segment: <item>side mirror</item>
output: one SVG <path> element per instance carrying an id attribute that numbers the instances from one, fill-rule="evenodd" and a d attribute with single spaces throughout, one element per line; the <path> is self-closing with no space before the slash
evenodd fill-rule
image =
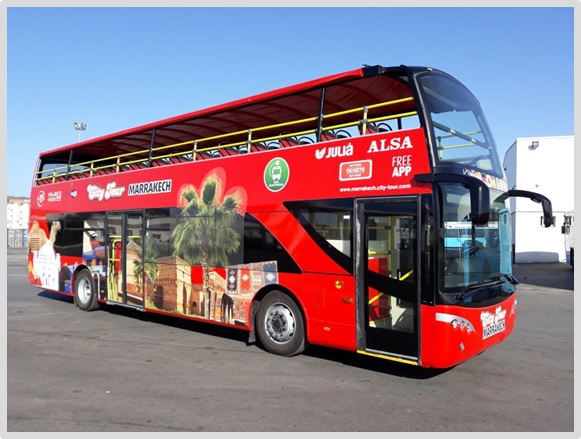
<path id="1" fill-rule="evenodd" d="M 442 172 L 444 173 L 424 174 L 419 174 L 415 176 L 415 180 L 419 182 L 430 182 L 435 183 L 440 182 L 459 183 L 467 187 L 470 191 L 471 210 L 469 216 L 474 225 L 484 225 L 488 222 L 490 214 L 490 192 L 488 186 L 482 181 L 474 177 L 467 175 Z"/>
<path id="2" fill-rule="evenodd" d="M 546 229 L 554 224 L 554 220 L 552 212 L 552 204 L 550 200 L 546 197 L 538 193 L 524 190 L 510 189 L 512 190 L 507 191 L 507 195 L 510 196 L 523 197 L 528 198 L 537 203 L 541 203 L 543 211 L 543 223 Z"/>

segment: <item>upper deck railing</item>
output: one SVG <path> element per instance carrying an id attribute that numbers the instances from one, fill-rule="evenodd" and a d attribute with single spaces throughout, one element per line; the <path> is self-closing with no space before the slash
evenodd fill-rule
<path id="1" fill-rule="evenodd" d="M 39 185 L 106 174 L 221 157 L 309 144 L 336 138 L 364 135 L 381 131 L 382 125 L 386 132 L 394 129 L 386 121 L 397 121 L 397 130 L 402 129 L 402 119 L 417 116 L 417 111 L 413 111 L 368 118 L 368 111 L 372 109 L 386 108 L 392 105 L 412 101 L 413 97 L 408 97 L 323 115 L 322 120 L 326 123 L 340 116 L 353 115 L 353 120 L 346 122 L 323 126 L 318 137 L 318 116 L 231 132 L 162 146 L 142 149 L 137 151 L 54 167 L 38 171 L 35 176 L 35 184 Z M 291 131 L 293 126 L 310 124 L 314 127 L 305 130 Z M 261 137 L 261 133 L 271 133 L 282 129 L 278 135 L 266 135 Z M 243 140 L 230 141 L 243 136 L 247 137 Z"/>

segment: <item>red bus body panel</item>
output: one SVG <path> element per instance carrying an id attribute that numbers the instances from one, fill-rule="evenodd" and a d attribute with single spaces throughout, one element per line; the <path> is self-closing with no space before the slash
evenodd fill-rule
<path id="1" fill-rule="evenodd" d="M 31 197 L 31 223 L 37 221 L 47 237 L 50 233 L 45 215 L 69 212 L 111 211 L 181 206 L 180 192 L 185 187 L 199 188 L 202 182 L 211 174 L 217 174 L 223 183 L 224 196 L 237 191 L 243 193 L 245 200 L 238 213 L 249 212 L 274 234 L 279 242 L 292 256 L 303 272 L 299 275 L 279 273 L 279 284 L 295 295 L 305 313 L 308 338 L 312 343 L 354 351 L 356 347 L 355 280 L 326 255 L 308 236 L 294 216 L 284 207 L 283 202 L 293 200 L 404 195 L 431 192 L 431 186 L 415 183 L 413 174 L 431 172 L 422 128 L 336 140 L 310 145 L 167 166 L 111 174 L 33 187 Z M 265 182 L 265 171 L 273 160 L 284 160 L 289 170 L 289 178 L 282 190 L 272 191 Z M 131 195 L 131 186 L 155 183 L 171 181 L 171 190 L 165 185 L 162 192 Z M 82 264 L 82 258 L 63 257 L 61 264 Z"/>
<path id="2" fill-rule="evenodd" d="M 33 187 L 31 194 L 31 220 L 39 220 L 47 214 L 73 211 L 80 212 L 106 210 L 124 210 L 180 206 L 179 193 L 185 185 L 198 187 L 209 174 L 216 173 L 222 178 L 226 188 L 225 195 L 239 189 L 246 193 L 247 204 L 243 207 L 250 212 L 281 210 L 283 201 L 328 198 L 386 196 L 427 193 L 432 189 L 424 184 L 418 184 L 413 178 L 414 174 L 431 172 L 422 128 L 336 140 L 273 151 L 267 151 L 180 164 L 121 172 Z M 266 166 L 277 158 L 284 160 L 291 172 L 285 187 L 275 192 L 264 183 Z M 148 184 L 171 179 L 171 191 L 150 192 L 145 195 L 131 195 L 129 185 Z"/>
<path id="3" fill-rule="evenodd" d="M 423 367 L 448 368 L 475 356 L 493 346 L 500 343 L 511 334 L 514 328 L 516 319 L 516 296 L 514 293 L 510 298 L 498 304 L 484 308 L 475 308 L 439 305 L 435 306 L 421 306 L 421 362 Z"/>

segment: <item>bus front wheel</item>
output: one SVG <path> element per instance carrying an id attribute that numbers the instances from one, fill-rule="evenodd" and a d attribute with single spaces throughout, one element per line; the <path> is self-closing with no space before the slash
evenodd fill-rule
<path id="1" fill-rule="evenodd" d="M 257 315 L 256 328 L 259 339 L 264 348 L 271 353 L 288 357 L 300 354 L 306 349 L 307 345 L 305 334 L 305 327 L 301 311 L 293 299 L 280 291 L 272 291 L 261 300 L 259 309 Z"/>
<path id="2" fill-rule="evenodd" d="M 91 275 L 88 270 L 82 270 L 75 275 L 74 286 L 75 301 L 80 310 L 86 311 L 93 311 L 98 309 L 102 306 L 97 300 L 97 292 Z"/>

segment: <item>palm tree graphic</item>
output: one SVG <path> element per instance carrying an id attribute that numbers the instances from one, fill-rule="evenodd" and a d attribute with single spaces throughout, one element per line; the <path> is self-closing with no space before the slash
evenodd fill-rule
<path id="1" fill-rule="evenodd" d="M 213 172 L 203 181 L 199 193 L 193 185 L 182 189 L 180 197 L 184 205 L 179 215 L 179 222 L 172 232 L 174 251 L 174 256 L 178 256 L 191 265 L 201 265 L 203 276 L 204 308 L 204 316 L 210 319 L 210 299 L 212 295 L 210 283 L 210 268 L 215 267 L 226 267 L 229 263 L 229 255 L 235 253 L 240 247 L 240 236 L 233 228 L 238 212 L 245 203 L 245 195 L 242 191 L 238 190 L 223 197 L 223 183 L 217 172 Z"/>
<path id="2" fill-rule="evenodd" d="M 143 276 L 146 276 L 145 281 L 149 277 L 152 282 L 156 280 L 159 268 L 159 264 L 157 260 L 158 252 L 154 245 L 150 242 L 148 242 L 145 247 L 144 253 L 142 259 L 138 259 L 134 260 L 133 274 L 139 285 L 143 285 Z"/>

